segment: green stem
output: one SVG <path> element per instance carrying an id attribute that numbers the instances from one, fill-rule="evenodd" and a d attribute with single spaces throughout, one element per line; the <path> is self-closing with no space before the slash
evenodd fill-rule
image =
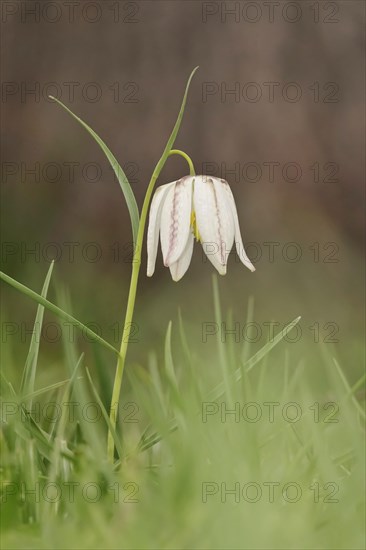
<path id="1" fill-rule="evenodd" d="M 144 232 L 146 223 L 149 205 L 156 181 L 169 156 L 177 154 L 185 158 L 188 163 L 190 170 L 190 175 L 196 175 L 192 161 L 188 155 L 182 151 L 178 150 L 173 150 L 167 147 L 155 168 L 148 186 L 143 205 L 140 218 L 134 255 L 128 300 L 121 345 L 117 363 L 110 410 L 110 422 L 115 432 L 118 407 L 124 370 L 125 361 L 127 352 L 134 309 L 139 274 L 141 263 L 141 256 Z M 112 464 L 114 461 L 114 440 L 112 431 L 108 430 L 107 457 Z"/>
<path id="2" fill-rule="evenodd" d="M 174 154 L 182 156 L 187 162 L 189 166 L 190 172 L 190 176 L 194 176 L 196 175 L 193 163 L 190 157 L 184 152 L 180 150 L 174 149 L 169 152 L 168 156 L 174 155 Z"/>

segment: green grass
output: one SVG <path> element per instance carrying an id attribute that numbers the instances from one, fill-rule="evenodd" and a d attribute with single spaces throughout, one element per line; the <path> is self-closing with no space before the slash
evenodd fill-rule
<path id="1" fill-rule="evenodd" d="M 113 374 L 119 342 L 112 345 L 75 316 L 66 289 L 57 284 L 54 302 L 47 296 L 54 270 L 51 263 L 40 294 L 1 272 L 2 281 L 38 304 L 25 365 L 16 329 L 13 345 L 9 344 L 7 328 L 3 333 L 1 391 L 1 513 L 2 547 L 11 549 L 122 548 L 131 549 L 154 548 L 267 549 L 364 548 L 364 438 L 365 412 L 358 395 L 365 383 L 354 344 L 346 346 L 348 363 L 343 365 L 337 350 L 324 343 L 310 349 L 308 340 L 290 344 L 285 336 L 299 324 L 300 316 L 271 338 L 262 348 L 220 333 L 198 343 L 197 336 L 203 326 L 200 320 L 186 322 L 178 310 L 153 350 L 142 355 L 143 361 L 127 362 L 115 429 L 109 415 Z M 170 154 L 182 120 L 188 89 L 196 68 L 189 77 L 176 123 L 151 178 L 141 215 L 127 177 L 106 144 L 89 126 L 56 99 L 59 104 L 84 127 L 102 149 L 117 176 L 130 214 L 133 239 L 137 244 L 134 260 L 141 261 L 141 246 L 149 201 L 156 179 Z M 82 345 L 64 329 L 58 359 L 42 341 L 42 326 L 46 310 L 93 342 Z M 214 326 L 233 326 L 234 312 L 221 303 L 218 280 L 213 279 Z M 164 308 L 159 303 L 153 312 L 155 333 L 162 334 L 161 319 Z M 256 321 L 254 299 L 250 298 L 242 323 Z M 107 459 L 107 434 L 109 429 L 115 444 L 115 463 Z M 138 271 L 134 262 L 130 310 L 131 316 Z M 146 311 L 146 325 L 151 327 L 151 312 Z M 144 326 L 143 314 L 138 316 L 141 330 Z M 106 288 L 98 281 L 103 299 Z M 17 325 L 11 322 L 5 326 L 11 331 Z M 236 291 L 242 293 L 242 279 Z M 170 301 L 167 288 L 164 302 Z"/>
<path id="2" fill-rule="evenodd" d="M 113 468 L 106 459 L 106 442 L 109 404 L 101 373 L 115 363 L 115 353 L 109 349 L 107 359 L 87 359 L 64 334 L 62 364 L 68 377 L 39 388 L 40 366 L 39 334 L 52 269 L 52 265 L 42 291 L 43 300 L 27 293 L 39 302 L 34 331 L 23 373 L 16 352 L 7 350 L 1 383 L 3 420 L 1 436 L 2 548 L 249 548 L 364 548 L 364 411 L 357 394 L 364 383 L 362 376 L 350 386 L 343 366 L 324 344 L 315 358 L 307 359 L 306 350 L 287 343 L 281 333 L 259 350 L 216 337 L 209 339 L 212 361 L 203 360 L 190 343 L 184 321 L 179 314 L 167 328 L 166 335 L 144 365 L 127 364 L 116 434 L 116 462 Z M 70 315 L 71 308 L 66 293 L 59 290 L 55 314 Z M 220 301 L 218 281 L 214 278 L 214 306 L 217 324 L 221 323 L 224 309 Z M 250 299 L 245 323 L 255 319 L 255 310 Z M 84 325 L 72 317 L 79 328 Z M 99 340 L 94 346 L 106 345 Z"/>

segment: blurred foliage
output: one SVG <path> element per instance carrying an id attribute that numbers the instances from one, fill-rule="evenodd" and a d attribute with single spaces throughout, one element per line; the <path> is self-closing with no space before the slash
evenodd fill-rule
<path id="1" fill-rule="evenodd" d="M 185 80 L 194 65 L 201 65 L 191 91 L 177 146 L 191 154 L 197 173 L 210 172 L 228 179 L 236 199 L 244 242 L 257 271 L 252 275 L 231 256 L 227 276 L 218 280 L 224 319 L 217 319 L 211 297 L 212 267 L 196 244 L 192 265 L 181 283 L 173 283 L 159 256 L 155 276 L 148 280 L 143 263 L 135 314 L 135 340 L 129 347 L 119 429 L 122 447 L 131 453 L 115 471 L 104 463 L 103 447 L 107 428 L 102 419 L 97 423 L 37 423 L 15 415 L 2 431 L 2 482 L 6 483 L 98 480 L 101 486 L 116 483 L 123 493 L 117 504 L 107 488 L 99 502 L 28 502 L 16 494 L 7 500 L 2 517 L 5 548 L 50 548 L 103 548 L 262 548 L 363 548 L 364 486 L 363 458 L 364 277 L 363 239 L 364 119 L 364 3 L 336 1 L 338 23 L 324 24 L 325 3 L 301 3 L 303 17 L 293 24 L 278 16 L 272 24 L 264 17 L 255 25 L 218 14 L 203 22 L 202 1 L 138 1 L 137 23 L 114 23 L 110 17 L 92 24 L 78 16 L 72 24 L 64 16 L 57 24 L 24 22 L 15 14 L 2 27 L 2 80 L 18 91 L 2 98 L 2 181 L 1 190 L 2 270 L 40 294 L 51 259 L 56 261 L 47 297 L 118 347 L 131 267 L 131 236 L 127 210 L 119 185 L 93 140 L 45 96 L 59 86 L 62 101 L 94 128 L 111 149 L 129 177 L 140 206 L 153 168 L 172 129 Z M 36 308 L 32 300 L 1 283 L 3 400 L 11 402 L 19 391 L 24 364 L 37 358 L 34 405 L 70 398 L 94 400 L 91 379 L 103 404 L 108 408 L 115 363 L 110 353 L 45 310 L 38 354 L 28 355 Z M 205 395 L 260 349 L 299 314 L 296 340 L 286 339 L 248 373 L 243 383 L 228 384 L 221 401 L 273 401 L 300 403 L 306 413 L 300 422 L 221 422 L 218 413 L 207 424 L 197 420 Z M 221 502 L 220 491 L 202 503 L 202 481 L 215 483 L 298 482 L 304 496 L 294 504 L 280 497 L 274 502 Z M 254 81 L 265 95 L 257 102 L 221 95 L 221 89 L 241 88 Z M 314 422 L 314 402 L 321 407 L 332 401 L 339 406 L 339 423 Z M 170 159 L 157 184 L 180 178 L 187 168 L 181 159 Z M 285 101 L 280 91 L 287 82 L 296 82 L 303 92 L 300 102 Z M 135 450 L 140 439 L 156 431 L 164 436 L 161 442 L 141 453 Z M 80 90 L 91 81 L 102 87 L 102 95 L 97 102 L 86 101 Z M 123 423 L 124 406 L 131 402 L 138 406 L 139 423 Z M 301 167 L 301 179 L 287 182 L 282 172 L 289 162 Z M 125 503 L 126 482 L 139 485 L 139 503 Z M 336 483 L 338 503 L 325 503 L 326 483 Z M 336 84 L 336 102 L 324 103 L 328 83 Z M 277 99 L 268 102 L 268 82 L 279 82 Z M 31 93 L 22 98 L 22 88 L 40 87 L 39 100 Z M 72 101 L 67 95 L 69 82 L 79 83 Z M 257 182 L 247 169 L 250 164 L 261 171 Z M 268 163 L 276 163 L 274 181 L 269 181 Z M 317 24 L 312 17 L 317 4 L 323 17 Z M 219 91 L 204 98 L 207 82 Z M 323 491 L 314 503 L 314 483 Z M 177 419 L 178 430 L 170 432 L 172 416 Z M 165 335 L 172 320 L 171 346 Z M 101 172 L 94 182 L 93 169 L 88 162 Z M 319 101 L 314 101 L 314 89 L 319 89 Z M 125 100 L 132 89 L 135 101 Z"/>

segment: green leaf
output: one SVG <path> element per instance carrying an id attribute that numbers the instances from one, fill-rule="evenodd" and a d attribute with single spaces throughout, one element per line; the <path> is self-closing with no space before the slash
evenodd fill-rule
<path id="1" fill-rule="evenodd" d="M 181 107 L 177 119 L 170 136 L 168 140 L 162 155 L 156 166 L 154 173 L 157 178 L 173 146 L 179 130 L 182 120 L 185 108 L 188 92 L 190 85 L 192 79 L 195 73 L 198 69 L 198 65 L 191 73 L 188 80 L 182 102 Z"/>
<path id="2" fill-rule="evenodd" d="M 226 351 L 225 345 L 221 338 L 217 338 L 218 353 L 220 360 L 220 364 L 226 393 L 228 397 L 229 402 L 232 403 L 233 399 L 230 382 L 230 374 L 228 368 L 228 359 Z M 213 295 L 215 316 L 216 326 L 222 326 L 222 316 L 218 284 L 218 279 L 216 274 L 212 275 L 213 291 Z"/>
<path id="3" fill-rule="evenodd" d="M 190 75 L 188 80 L 182 102 L 180 110 L 175 124 L 171 134 L 164 151 L 162 156 L 164 156 L 167 152 L 171 150 L 172 148 L 180 127 L 184 112 L 188 93 L 191 81 L 195 73 L 199 68 L 198 66 L 193 69 Z"/>
<path id="4" fill-rule="evenodd" d="M 29 288 L 2 272 L 0 272 L 0 279 L 7 283 L 30 298 L 34 300 L 59 317 L 69 322 L 83 331 L 88 336 L 96 341 L 114 353 L 119 354 L 118 350 L 82 323 L 72 316 L 67 313 L 63 310 Z"/>
<path id="5" fill-rule="evenodd" d="M 83 441 L 93 448 L 93 456 L 96 461 L 103 460 L 104 456 L 104 446 L 102 438 L 101 427 L 98 423 L 90 422 L 87 415 L 83 412 L 90 402 L 90 397 L 84 373 L 80 373 L 80 376 L 76 376 L 75 369 L 80 369 L 80 363 L 82 359 L 79 355 L 75 340 L 67 337 L 65 330 L 62 334 L 62 340 L 64 352 L 64 363 L 69 372 L 72 382 L 72 395 L 74 400 L 79 404 L 76 413 L 79 423 L 79 433 L 81 436 L 79 442 Z M 57 289 L 57 300 L 63 310 L 71 310 L 71 306 L 68 293 L 65 287 L 59 285 Z"/>
<path id="6" fill-rule="evenodd" d="M 171 384 L 176 388 L 178 387 L 178 384 L 176 376 L 175 371 L 172 354 L 171 343 L 171 335 L 172 323 L 173 322 L 169 321 L 168 326 L 166 333 L 164 350 L 165 364 L 165 368 L 167 376 Z"/>
<path id="7" fill-rule="evenodd" d="M 31 394 L 34 390 L 35 377 L 36 373 L 39 349 L 40 339 L 44 313 L 44 307 L 40 303 L 38 306 L 28 354 L 24 368 L 21 385 L 21 394 Z M 42 298 L 46 298 L 51 278 L 54 265 L 54 261 L 52 261 L 45 279 L 41 294 Z M 27 406 L 31 407 L 32 401 L 32 397 L 28 401 Z"/>
<path id="8" fill-rule="evenodd" d="M 53 391 L 62 387 L 70 382 L 70 378 L 65 380 L 61 381 L 39 389 L 32 392 L 32 393 L 24 395 L 22 398 L 25 401 L 38 397 L 46 393 Z"/>
<path id="9" fill-rule="evenodd" d="M 83 361 L 84 357 L 84 353 L 82 353 L 79 358 L 79 359 L 69 380 L 66 389 L 64 390 L 62 398 L 60 404 L 67 405 L 67 407 L 62 407 L 61 418 L 59 419 L 56 431 L 56 435 L 54 439 L 54 448 L 52 464 L 52 468 L 56 471 L 60 464 L 62 446 L 65 445 L 67 439 L 65 435 L 67 426 L 67 419 L 70 414 L 69 410 L 68 410 L 71 392 L 75 381 L 77 376 L 78 371 Z"/>
<path id="10" fill-rule="evenodd" d="M 97 134 L 94 130 L 90 127 L 59 100 L 52 96 L 48 97 L 57 103 L 85 128 L 98 144 L 106 156 L 118 180 L 125 198 L 129 212 L 131 221 L 134 245 L 136 245 L 137 234 L 139 223 L 139 213 L 137 203 L 133 192 L 126 175 L 122 168 L 115 157 L 102 139 Z"/>
<path id="11" fill-rule="evenodd" d="M 250 370 L 269 353 L 269 351 L 279 343 L 297 324 L 301 318 L 300 316 L 291 322 L 270 342 L 266 344 L 253 356 L 244 365 L 246 372 Z M 141 452 L 146 450 L 159 442 L 163 437 L 156 432 L 143 439 L 145 440 L 140 440 L 139 449 Z M 226 382 L 217 385 L 205 398 L 206 401 L 215 401 L 226 392 Z M 242 368 L 238 368 L 233 375 L 234 381 L 240 381 L 242 374 Z M 176 430 L 178 425 L 176 420 L 174 417 L 170 422 L 170 431 Z"/>
<path id="12" fill-rule="evenodd" d="M 345 376 L 341 367 L 335 358 L 333 358 L 334 365 L 335 365 L 340 378 L 346 390 L 346 398 L 350 398 L 357 410 L 364 420 L 366 417 L 364 410 L 357 400 L 354 395 L 355 390 L 351 388 L 347 380 L 346 376 Z M 363 383 L 364 379 L 364 375 L 357 383 L 356 388 L 358 387 L 358 384 Z"/>
<path id="13" fill-rule="evenodd" d="M 179 387 L 174 364 L 172 352 L 171 339 L 172 323 L 173 322 L 169 321 L 165 339 L 164 353 L 165 363 L 165 370 L 168 382 L 172 393 L 171 396 L 173 400 L 176 407 L 182 408 L 182 395 L 180 394 Z"/>
<path id="14" fill-rule="evenodd" d="M 246 372 L 250 370 L 271 351 L 301 320 L 301 316 L 299 316 L 292 321 L 281 331 L 273 338 L 273 340 L 264 345 L 261 349 L 248 360 L 244 364 Z M 236 371 L 236 379 L 238 376 L 238 371 Z"/>
<path id="15" fill-rule="evenodd" d="M 23 408 L 23 413 L 24 417 L 23 421 L 17 423 L 15 427 L 15 431 L 20 438 L 29 443 L 30 437 L 37 439 L 37 449 L 47 460 L 51 461 L 53 445 L 48 439 L 48 435 L 41 429 L 30 415 L 28 416 L 26 411 Z M 66 458 L 74 462 L 74 456 L 73 452 L 66 448 L 62 454 Z"/>
<path id="16" fill-rule="evenodd" d="M 256 353 L 247 361 L 243 365 L 245 373 L 249 371 L 267 355 L 293 328 L 297 325 L 301 318 L 301 315 L 291 322 L 281 331 L 274 337 L 272 341 L 268 342 Z M 207 400 L 214 400 L 218 399 L 221 395 L 225 393 L 225 386 L 222 382 L 214 388 L 210 393 Z M 239 367 L 234 373 L 233 377 L 234 377 L 235 382 L 239 382 L 241 380 L 242 374 L 243 369 Z"/>
<path id="17" fill-rule="evenodd" d="M 178 311 L 179 331 L 181 343 L 185 357 L 185 358 L 192 370 L 192 361 L 191 352 L 189 348 L 188 342 L 184 327 L 183 320 L 180 308 L 179 307 Z"/>
<path id="18" fill-rule="evenodd" d="M 99 395 L 97 390 L 94 384 L 88 368 L 86 368 L 86 373 L 93 393 L 101 409 L 102 414 L 110 432 L 111 432 L 118 455 L 121 460 L 123 459 L 123 451 L 121 442 L 118 436 L 114 427 L 111 422 L 108 414 L 102 400 Z"/>

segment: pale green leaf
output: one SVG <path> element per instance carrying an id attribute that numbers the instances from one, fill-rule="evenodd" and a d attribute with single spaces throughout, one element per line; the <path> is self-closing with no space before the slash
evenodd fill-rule
<path id="1" fill-rule="evenodd" d="M 115 157 L 105 143 L 92 128 L 76 115 L 58 99 L 52 96 L 48 96 L 53 100 L 59 104 L 64 109 L 85 128 L 98 144 L 106 156 L 115 174 L 120 185 L 126 201 L 130 216 L 133 236 L 133 242 L 136 244 L 139 221 L 139 213 L 137 203 L 133 192 L 127 177 L 125 173 Z"/>
<path id="2" fill-rule="evenodd" d="M 29 288 L 2 272 L 0 272 L 0 279 L 7 283 L 30 298 L 34 300 L 59 317 L 69 322 L 83 331 L 87 336 L 96 341 L 111 351 L 118 354 L 118 350 L 82 323 L 72 316 L 67 313 L 63 310 Z"/>

